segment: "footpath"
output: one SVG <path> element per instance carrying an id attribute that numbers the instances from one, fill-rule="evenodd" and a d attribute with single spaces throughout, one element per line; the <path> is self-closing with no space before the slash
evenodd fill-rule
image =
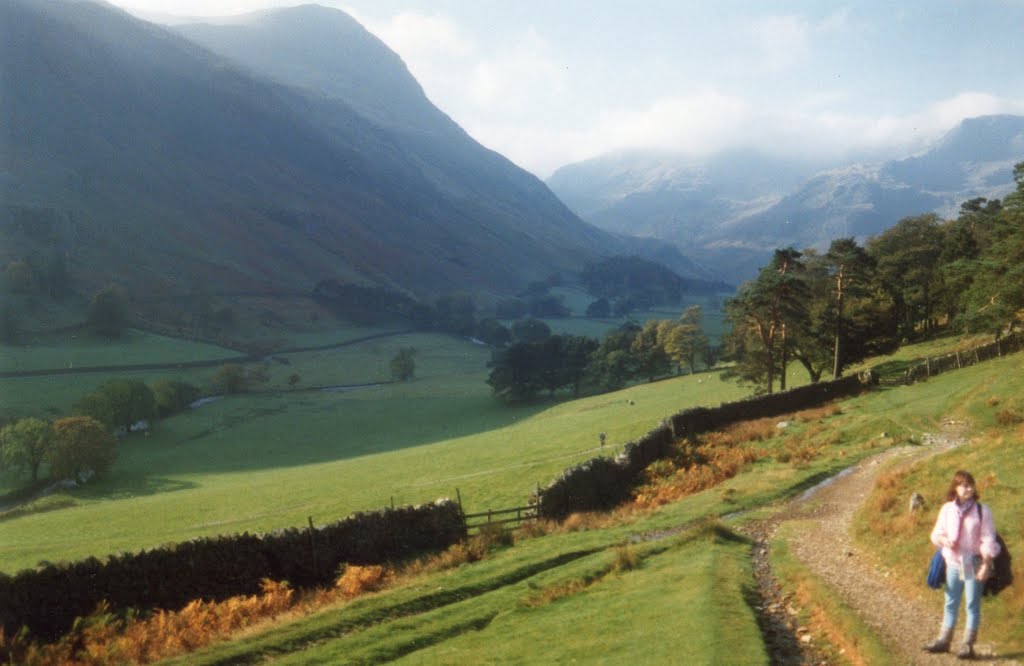
<path id="1" fill-rule="evenodd" d="M 853 543 L 851 532 L 853 516 L 865 501 L 882 471 L 913 463 L 964 444 L 966 440 L 966 423 L 946 421 L 941 433 L 925 435 L 922 446 L 897 447 L 868 458 L 828 483 L 786 504 L 770 518 L 747 526 L 744 531 L 755 540 L 755 570 L 763 600 L 762 626 L 766 633 L 773 664 L 818 664 L 826 662 L 815 648 L 815 638 L 806 627 L 797 627 L 791 601 L 775 582 L 768 560 L 769 545 L 778 527 L 788 521 L 802 521 L 789 542 L 790 550 L 802 564 L 827 585 L 870 627 L 891 652 L 893 664 L 946 664 L 963 663 L 950 654 L 932 655 L 922 652 L 919 647 L 935 637 L 941 616 L 942 594 L 937 592 L 924 599 L 905 597 L 888 582 L 895 574 Z M 1020 664 L 1017 660 L 1001 658 L 984 635 L 984 622 L 975 649 L 979 660 L 992 664 Z M 953 645 L 958 644 L 963 621 L 962 614 Z M 922 564 L 922 587 L 926 562 Z"/>

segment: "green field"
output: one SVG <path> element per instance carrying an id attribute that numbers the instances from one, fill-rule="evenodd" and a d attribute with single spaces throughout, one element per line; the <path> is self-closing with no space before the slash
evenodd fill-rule
<path id="1" fill-rule="evenodd" d="M 233 396 L 158 423 L 151 436 L 126 438 L 113 472 L 102 481 L 40 502 L 44 511 L 0 521 L 0 568 L 7 573 L 48 561 L 134 550 L 202 535 L 263 530 L 336 520 L 356 510 L 427 501 L 459 492 L 469 512 L 522 504 L 531 491 L 571 464 L 599 454 L 597 432 L 607 432 L 606 455 L 657 425 L 663 417 L 693 404 L 713 405 L 747 396 L 749 391 L 707 373 L 636 386 L 617 393 L 526 408 L 506 408 L 491 399 L 485 383 L 487 348 L 443 335 L 408 335 L 370 340 L 347 347 L 287 355 L 287 362 L 270 361 L 266 394 Z M 742 663 L 768 663 L 750 606 L 749 543 L 731 532 L 730 524 L 762 516 L 767 505 L 797 493 L 883 447 L 918 441 L 948 418 L 969 421 L 976 436 L 970 446 L 921 465 L 903 481 L 905 488 L 942 487 L 953 467 L 967 466 L 980 478 L 1013 552 L 1024 549 L 1024 529 L 1015 529 L 1012 517 L 1024 511 L 1024 465 L 1019 461 L 1024 432 L 1004 415 L 1024 411 L 1024 353 L 903 387 L 883 388 L 841 404 L 841 412 L 816 423 L 802 423 L 759 444 L 772 454 L 718 487 L 607 527 L 527 539 L 477 564 L 404 582 L 396 588 L 187 656 L 181 663 L 288 656 L 293 663 L 356 663 L 395 658 L 406 663 L 531 663 L 548 660 L 670 662 L 683 653 L 688 663 L 721 663 L 742 654 Z M 883 539 L 866 527 L 878 520 L 868 503 L 858 538 L 910 581 L 917 580 L 928 550 L 925 525 Z M 1020 610 L 1013 594 L 986 603 L 986 625 L 1004 645 L 1024 647 L 1024 630 L 1014 620 Z M 390 354 L 406 345 L 418 348 L 416 381 L 401 384 L 383 383 Z M 782 462 L 779 453 L 795 443 L 817 449 L 814 459 L 796 464 Z M 900 351 L 907 361 L 945 351 L 955 339 Z M 869 629 L 852 619 L 841 623 L 859 645 L 878 645 Z M 624 546 L 639 560 L 634 568 L 619 571 L 613 564 Z M 370 383 L 362 388 L 330 392 L 306 390 L 309 385 Z M 573 590 L 540 604 L 535 599 L 560 586 Z M 303 376 L 296 390 L 286 390 L 290 372 Z M 794 369 L 792 381 L 807 381 Z"/>
<path id="2" fill-rule="evenodd" d="M 58 561 L 144 548 L 203 535 L 275 529 L 305 524 L 309 517 L 324 524 L 358 511 L 460 495 L 468 512 L 523 505 L 538 484 L 545 484 L 568 466 L 598 454 L 598 432 L 607 433 L 608 452 L 657 426 L 663 417 L 694 404 L 712 405 L 746 396 L 747 390 L 709 375 L 679 378 L 573 402 L 508 409 L 492 399 L 486 382 L 489 349 L 447 336 L 419 334 L 376 339 L 337 349 L 287 355 L 288 364 L 270 360 L 264 394 L 232 396 L 156 424 L 151 436 L 134 435 L 122 441 L 119 460 L 107 478 L 78 490 L 46 499 L 43 505 L 70 504 L 74 506 L 4 521 L 0 550 L 0 570 L 11 572 L 45 560 Z M 31 394 L 69 408 L 78 393 L 107 379 L 87 374 L 88 380 L 50 396 L 46 387 L 60 385 L 60 377 L 4 380 L 6 386 L 16 385 L 26 401 Z M 417 380 L 408 383 L 387 384 L 387 363 L 398 348 L 417 348 Z M 302 391 L 305 386 L 367 384 L 371 386 L 339 391 Z M 13 490 L 20 480 L 0 476 L 0 489 Z M 287 377 L 293 372 L 303 377 L 296 390 L 288 390 Z M 211 371 L 189 371 L 196 382 Z M 148 380 L 164 375 L 133 373 Z"/>
<path id="3" fill-rule="evenodd" d="M 841 403 L 841 413 L 807 425 L 793 437 L 821 448 L 817 459 L 794 465 L 765 459 L 722 485 L 650 512 L 622 519 L 614 526 L 524 540 L 484 561 L 446 573 L 413 579 L 392 589 L 191 654 L 179 663 L 255 663 L 271 657 L 290 663 L 372 663 L 391 660 L 412 664 L 579 662 L 622 663 L 768 664 L 769 660 L 751 608 L 750 544 L 730 531 L 729 524 L 762 517 L 776 500 L 791 496 L 883 447 L 920 441 L 922 433 L 940 431 L 943 419 L 969 419 L 979 435 L 969 446 L 918 465 L 908 479 L 912 488 L 920 476 L 941 490 L 953 468 L 966 465 L 981 477 L 997 476 L 985 489 L 1013 553 L 1024 549 L 1024 535 L 1014 524 L 1024 507 L 1024 464 L 1020 463 L 1024 434 L 1019 425 L 1001 426 L 995 414 L 1008 403 L 1018 409 L 1024 385 L 1024 355 L 1020 354 L 906 387 L 883 389 Z M 829 590 L 807 576 L 787 553 L 784 530 L 775 542 L 775 564 L 787 585 L 800 578 L 805 590 L 815 591 L 817 608 L 831 614 L 830 623 L 859 654 L 831 653 L 837 663 L 891 663 L 891 657 L 876 635 Z M 929 552 L 927 519 L 911 531 L 881 539 L 862 527 L 861 542 L 901 575 L 893 584 L 904 594 L 925 594 L 921 577 Z M 1007 593 L 985 601 L 985 632 L 1004 655 L 1024 646 L 1024 627 L 1018 621 L 1023 594 Z M 614 562 L 622 548 L 631 549 L 639 563 L 630 570 L 615 570 Z M 879 520 L 877 510 L 869 499 L 861 516 L 862 526 Z M 785 446 L 787 436 L 775 436 L 761 444 L 773 451 Z M 902 502 L 892 511 L 902 516 Z"/>

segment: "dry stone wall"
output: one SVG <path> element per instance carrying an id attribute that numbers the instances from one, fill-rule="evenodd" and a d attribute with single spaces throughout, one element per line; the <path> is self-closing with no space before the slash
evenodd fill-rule
<path id="1" fill-rule="evenodd" d="M 625 444 L 623 452 L 614 458 L 597 457 L 570 468 L 537 493 L 533 500 L 538 506 L 538 514 L 543 517 L 560 520 L 575 512 L 609 509 L 628 499 L 643 470 L 652 462 L 668 456 L 675 441 L 682 438 L 716 430 L 737 422 L 785 414 L 817 406 L 839 398 L 859 393 L 875 380 L 870 373 L 804 386 L 791 390 L 724 404 L 714 408 L 696 407 L 679 412 L 665 419 L 661 425 L 635 441 Z"/>
<path id="2" fill-rule="evenodd" d="M 106 601 L 112 609 L 179 609 L 193 599 L 216 600 L 259 593 L 261 579 L 286 580 L 295 588 L 333 584 L 341 564 L 370 564 L 443 549 L 465 538 L 466 528 L 461 508 L 449 499 L 431 504 L 361 513 L 322 527 L 284 530 L 267 535 L 244 534 L 198 539 L 131 554 L 114 555 L 103 561 L 95 558 L 23 571 L 13 576 L 0 574 L 0 625 L 8 636 L 25 626 L 37 637 L 50 640 L 66 633 L 76 618 L 93 612 L 101 601 Z"/>

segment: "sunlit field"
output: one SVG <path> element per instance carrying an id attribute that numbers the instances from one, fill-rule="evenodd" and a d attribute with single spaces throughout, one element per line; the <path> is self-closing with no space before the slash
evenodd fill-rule
<path id="1" fill-rule="evenodd" d="M 467 659 L 506 663 L 533 663 L 557 654 L 560 659 L 629 659 L 642 663 L 669 663 L 684 657 L 687 663 L 768 663 L 749 604 L 749 542 L 721 527 L 767 516 L 775 500 L 797 494 L 862 458 L 887 447 L 918 442 L 924 432 L 937 432 L 946 418 L 967 419 L 985 436 L 965 449 L 921 464 L 913 475 L 944 480 L 953 467 L 966 464 L 980 472 L 997 467 L 998 486 L 987 486 L 988 496 L 1005 520 L 1011 550 L 1021 548 L 1012 517 L 1021 507 L 1013 489 L 1020 485 L 1019 448 L 1022 444 L 1019 427 L 992 431 L 999 408 L 993 396 L 1017 406 L 1024 355 L 1016 355 L 908 387 L 885 389 L 842 402 L 783 433 L 770 424 L 749 444 L 766 450 L 769 455 L 722 484 L 644 513 L 626 513 L 616 518 L 584 517 L 545 537 L 523 540 L 483 561 L 442 574 L 412 579 L 389 590 L 188 655 L 174 663 L 200 664 L 283 656 L 290 663 L 330 662 L 339 659 L 397 659 L 402 663 L 461 663 Z M 888 536 L 862 536 L 863 543 L 904 575 L 897 583 L 911 591 L 922 588 L 919 563 L 927 556 L 926 526 L 906 523 L 900 501 L 879 525 Z M 833 629 L 859 651 L 845 658 L 887 659 L 888 652 L 869 627 L 849 616 L 844 606 L 826 593 L 795 611 L 804 615 L 825 611 Z M 1024 640 L 1018 621 L 1022 595 L 1006 593 L 986 602 L 988 628 L 1009 650 Z M 784 464 L 780 454 L 795 443 L 815 452 L 809 459 Z M 873 499 L 865 505 L 863 526 L 879 523 L 878 504 Z M 784 570 L 788 581 L 807 574 L 790 557 Z M 572 637 L 551 647 L 551 633 Z"/>
<path id="2" fill-rule="evenodd" d="M 493 399 L 485 382 L 490 349 L 451 336 L 412 334 L 366 341 L 347 347 L 286 355 L 287 362 L 268 361 L 269 380 L 255 388 L 263 393 L 231 396 L 156 424 L 150 436 L 132 435 L 122 442 L 118 461 L 107 478 L 70 493 L 41 500 L 44 506 L 73 506 L 4 521 L 0 565 L 8 572 L 46 560 L 56 561 L 147 547 L 202 535 L 274 529 L 304 524 L 310 517 L 323 524 L 357 511 L 461 495 L 467 511 L 523 505 L 539 484 L 545 484 L 566 467 L 600 453 L 598 433 L 606 432 L 606 453 L 657 426 L 663 417 L 694 404 L 713 405 L 745 396 L 749 391 L 710 374 L 667 380 L 573 402 L 543 403 L 529 407 L 504 407 Z M 417 379 L 407 383 L 389 383 L 388 361 L 400 347 L 416 347 Z M 8 380 L 28 384 L 41 395 L 49 378 Z M 18 483 L 8 474 L 0 487 L 10 490 Z M 65 387 L 65 405 L 80 396 Z M 309 386 L 337 386 L 335 390 L 310 390 Z M 302 378 L 291 387 L 287 379 L 294 373 Z"/>

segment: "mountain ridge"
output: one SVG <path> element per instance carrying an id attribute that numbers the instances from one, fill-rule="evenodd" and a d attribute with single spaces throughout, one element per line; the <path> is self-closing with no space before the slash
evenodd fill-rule
<path id="1" fill-rule="evenodd" d="M 967 119 L 942 136 L 930 149 L 902 159 L 879 163 L 834 165 L 790 164 L 784 178 L 756 183 L 745 191 L 730 188 L 728 178 L 714 177 L 712 167 L 718 156 L 702 161 L 666 154 L 648 160 L 667 162 L 654 167 L 668 174 L 674 165 L 686 165 L 677 172 L 687 176 L 656 189 L 635 186 L 640 177 L 615 180 L 614 175 L 629 168 L 629 162 L 618 155 L 603 156 L 561 168 L 548 180 L 549 186 L 586 219 L 600 227 L 617 232 L 628 231 L 674 242 L 684 255 L 699 256 L 735 280 L 752 278 L 774 248 L 787 246 L 825 248 L 832 239 L 852 235 L 862 242 L 907 216 L 933 212 L 953 218 L 962 202 L 975 197 L 998 198 L 1013 190 L 1012 165 L 1024 158 L 1024 116 L 1000 115 Z M 765 177 L 787 168 L 785 159 L 773 167 L 770 156 L 764 157 L 760 173 Z"/>
<path id="2" fill-rule="evenodd" d="M 64 258 L 81 294 L 113 282 L 146 296 L 195 291 L 311 290 L 319 280 L 332 279 L 381 286 L 426 298 L 454 291 L 509 295 L 556 272 L 579 270 L 585 263 L 628 250 L 635 244 L 579 220 L 540 180 L 475 142 L 439 110 L 416 125 L 403 121 L 403 113 L 363 115 L 343 99 L 277 81 L 167 29 L 139 20 L 116 8 L 84 0 L 11 0 L 0 7 L 4 40 L 0 114 L 5 120 L 0 237 L 4 262 L 53 254 Z M 389 66 L 404 73 L 400 88 L 422 108 L 433 107 L 393 52 Z"/>

